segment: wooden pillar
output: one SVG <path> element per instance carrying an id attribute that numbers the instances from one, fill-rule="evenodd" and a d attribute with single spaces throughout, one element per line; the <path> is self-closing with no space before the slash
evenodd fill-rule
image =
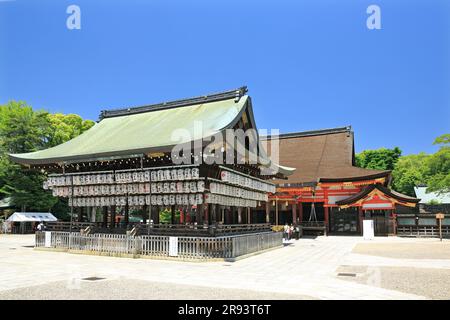
<path id="1" fill-rule="evenodd" d="M 362 236 L 363 233 L 363 217 L 364 213 L 361 206 L 359 206 L 358 209 L 359 225 L 359 231 Z"/>
<path id="2" fill-rule="evenodd" d="M 220 209 L 218 204 L 213 204 L 212 207 L 212 211 L 211 222 L 213 225 L 217 224 L 217 216 Z"/>
<path id="3" fill-rule="evenodd" d="M 329 220 L 329 207 L 324 207 L 324 221 L 327 227 L 328 230 Z"/>
<path id="4" fill-rule="evenodd" d="M 126 202 L 125 207 L 124 220 L 125 226 L 127 226 L 129 222 L 129 209 L 128 196 Z"/>
<path id="5" fill-rule="evenodd" d="M 301 202 L 298 203 L 299 211 L 299 223 L 301 224 L 303 220 L 303 203 Z"/>
<path id="6" fill-rule="evenodd" d="M 209 224 L 210 208 L 210 204 L 204 206 L 204 217 L 203 221 L 204 223 Z"/>
<path id="7" fill-rule="evenodd" d="M 324 214 L 325 230 L 325 235 L 328 235 L 329 229 L 329 207 L 324 207 Z"/>
<path id="8" fill-rule="evenodd" d="M 148 211 L 149 209 L 147 205 L 145 205 L 147 204 L 143 205 L 142 210 L 142 218 L 143 224 L 146 224 L 148 215 Z"/>
<path id="9" fill-rule="evenodd" d="M 265 217 L 265 221 L 266 223 L 270 223 L 270 203 L 268 200 L 265 205 L 265 212 L 266 216 Z"/>
<path id="10" fill-rule="evenodd" d="M 102 207 L 103 219 L 103 227 L 105 228 L 107 227 L 108 219 L 108 207 L 104 206 Z"/>
<path id="11" fill-rule="evenodd" d="M 160 222 L 160 206 L 152 206 L 152 219 L 154 224 L 159 224 Z"/>
<path id="12" fill-rule="evenodd" d="M 197 205 L 196 214 L 196 220 L 197 224 L 201 224 L 203 222 L 202 220 L 203 216 L 203 212 L 204 204 L 199 204 L 201 205 Z"/>
<path id="13" fill-rule="evenodd" d="M 111 211 L 110 215 L 111 217 L 111 221 L 110 228 L 114 228 L 115 227 L 116 213 L 116 206 L 114 205 L 110 207 L 110 211 Z"/>
<path id="14" fill-rule="evenodd" d="M 184 219 L 185 217 L 185 222 L 190 223 L 191 223 L 191 214 L 192 208 L 189 204 L 188 206 L 186 206 L 185 216 Z"/>
<path id="15" fill-rule="evenodd" d="M 292 220 L 294 225 L 297 225 L 297 203 L 295 202 L 293 203 L 292 204 Z"/>
<path id="16" fill-rule="evenodd" d="M 82 222 L 83 208 L 84 207 L 78 207 L 77 210 L 77 222 Z"/>
<path id="17" fill-rule="evenodd" d="M 278 205 L 278 201 L 276 198 L 275 203 L 275 224 L 278 225 L 279 225 L 279 220 Z"/>
<path id="18" fill-rule="evenodd" d="M 173 204 L 171 207 L 171 224 L 175 224 L 175 207 Z"/>
<path id="19" fill-rule="evenodd" d="M 397 221 L 395 211 L 395 209 L 392 209 L 391 212 L 392 219 L 389 220 L 392 220 L 393 235 L 397 236 Z"/>
<path id="20" fill-rule="evenodd" d="M 179 208 L 180 212 L 180 224 L 184 224 L 185 220 L 185 209 L 186 208 L 183 207 Z"/>
<path id="21" fill-rule="evenodd" d="M 247 207 L 247 224 L 251 224 L 252 222 L 251 215 L 251 211 L 250 207 Z"/>

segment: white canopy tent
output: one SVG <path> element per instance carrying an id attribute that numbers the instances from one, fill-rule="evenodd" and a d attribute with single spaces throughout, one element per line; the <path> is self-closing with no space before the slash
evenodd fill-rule
<path id="1" fill-rule="evenodd" d="M 43 221 L 44 222 L 48 222 L 57 221 L 57 219 L 54 215 L 50 213 L 36 212 L 16 212 L 10 216 L 6 221 L 7 222 L 39 222 Z"/>

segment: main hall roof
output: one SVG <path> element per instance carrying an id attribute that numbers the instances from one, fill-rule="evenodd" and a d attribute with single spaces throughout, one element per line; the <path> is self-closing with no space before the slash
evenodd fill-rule
<path id="1" fill-rule="evenodd" d="M 279 139 L 279 161 L 287 166 L 298 168 L 287 180 L 279 180 L 275 182 L 281 185 L 289 185 L 304 184 L 322 182 L 339 182 L 381 178 L 390 176 L 390 171 L 376 170 L 361 168 L 355 166 L 354 137 L 350 126 L 337 128 L 309 131 L 284 134 L 280 134 Z M 267 148 L 269 155 L 271 145 L 270 141 L 271 137 L 261 138 L 266 141 Z"/>
<path id="2" fill-rule="evenodd" d="M 135 155 L 153 152 L 170 152 L 174 145 L 200 140 L 204 140 L 225 129 L 232 128 L 241 118 L 243 113 L 247 111 L 254 128 L 256 128 L 254 121 L 250 97 L 245 94 L 247 88 L 243 87 L 238 89 L 215 94 L 139 107 L 102 111 L 99 122 L 90 129 L 75 138 L 57 146 L 47 149 L 29 153 L 17 154 L 10 154 L 10 158 L 17 163 L 34 165 L 54 163 L 87 161 L 123 155 Z M 285 175 L 291 174 L 296 169 L 280 166 L 272 162 L 269 166 Z"/>

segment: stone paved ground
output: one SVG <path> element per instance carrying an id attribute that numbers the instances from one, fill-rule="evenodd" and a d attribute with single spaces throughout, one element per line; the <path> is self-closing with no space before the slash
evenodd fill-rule
<path id="1" fill-rule="evenodd" d="M 58 252 L 38 251 L 33 249 L 34 240 L 33 236 L 0 235 L 0 299 L 13 298 L 37 298 L 62 299 L 70 297 L 91 299 L 95 298 L 108 299 L 137 296 L 141 299 L 165 299 L 178 296 L 184 292 L 189 292 L 191 298 L 232 299 L 266 299 L 272 295 L 274 299 L 407 299 L 446 298 L 445 294 L 433 293 L 405 285 L 417 279 L 417 274 L 405 273 L 405 277 L 398 277 L 398 270 L 417 268 L 427 269 L 424 280 L 433 281 L 436 293 L 450 291 L 447 275 L 450 268 L 450 259 L 440 253 L 436 256 L 398 258 L 381 256 L 377 248 L 384 248 L 381 253 L 387 252 L 389 247 L 402 246 L 405 250 L 418 244 L 425 250 L 432 248 L 444 253 L 450 249 L 450 241 L 439 242 L 435 239 L 377 238 L 369 243 L 360 237 L 320 237 L 313 239 L 294 240 L 287 246 L 234 262 L 216 262 L 200 263 L 142 259 L 134 259 L 72 254 Z M 94 276 L 106 279 L 89 283 L 80 279 Z M 387 285 L 391 274 L 396 275 L 396 285 Z M 368 244 L 375 246 L 366 250 L 362 244 Z"/>

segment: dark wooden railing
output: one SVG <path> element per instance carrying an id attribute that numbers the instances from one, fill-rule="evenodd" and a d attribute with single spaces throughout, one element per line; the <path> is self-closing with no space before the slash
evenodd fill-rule
<path id="1" fill-rule="evenodd" d="M 105 224 L 101 222 L 71 222 L 48 222 L 46 225 L 46 231 L 68 231 L 77 232 L 81 230 L 85 230 L 89 227 L 91 233 L 125 234 L 134 229 L 137 235 L 162 235 L 185 236 L 218 236 L 264 232 L 271 231 L 271 225 L 266 223 L 258 224 L 237 224 L 225 225 L 221 224 L 207 225 L 201 224 L 197 225 L 193 224 L 153 224 L 131 223 L 127 225 L 123 223 L 115 224 Z"/>
<path id="2" fill-rule="evenodd" d="M 397 217 L 397 236 L 418 237 L 439 237 L 439 223 L 434 214 L 398 214 Z M 445 219 L 442 220 L 442 233 L 443 237 L 450 237 L 450 214 L 444 214 Z"/>

